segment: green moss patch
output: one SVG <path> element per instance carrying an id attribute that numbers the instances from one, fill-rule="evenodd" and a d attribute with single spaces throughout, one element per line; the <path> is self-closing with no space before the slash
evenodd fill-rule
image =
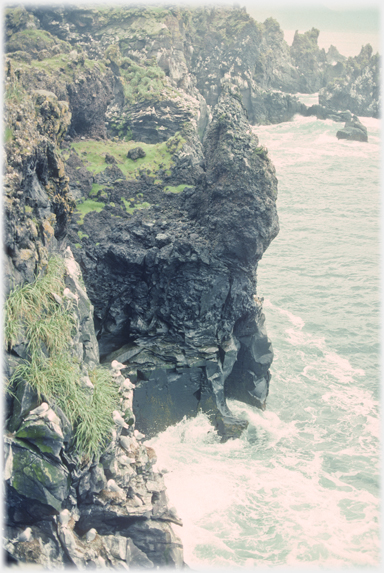
<path id="1" fill-rule="evenodd" d="M 91 193 L 90 191 L 90 196 L 96 196 L 99 192 L 99 191 L 104 189 L 104 186 L 99 184 L 94 184 L 96 183 L 92 184 Z"/>
<path id="2" fill-rule="evenodd" d="M 169 169 L 173 165 L 172 154 L 166 142 L 155 144 L 140 143 L 140 148 L 141 146 L 147 155 L 134 161 L 126 156 L 130 149 L 137 147 L 138 143 L 133 141 L 128 142 L 120 141 L 117 142 L 107 141 L 86 140 L 72 143 L 72 148 L 76 150 L 79 155 L 86 151 L 83 161 L 86 168 L 95 175 L 105 170 L 109 166 L 105 162 L 105 157 L 106 153 L 110 154 L 116 159 L 118 167 L 122 171 L 126 178 L 134 179 L 140 176 L 140 171 L 144 169 L 151 172 L 159 171 L 161 163 L 163 169 Z M 97 187 L 92 186 L 92 190 L 97 189 Z"/>
<path id="3" fill-rule="evenodd" d="M 177 186 L 170 186 L 164 187 L 164 192 L 167 193 L 174 193 L 176 194 L 182 192 L 185 188 L 189 188 L 193 187 L 193 186 L 185 184 L 181 184 Z"/>
<path id="4" fill-rule="evenodd" d="M 123 198 L 121 199 L 124 204 L 127 213 L 132 214 L 137 210 L 145 209 L 151 207 L 150 203 L 146 202 L 138 203 L 133 203 L 134 199 L 129 199 L 127 200 Z M 132 206 L 131 204 L 132 201 Z"/>
<path id="5" fill-rule="evenodd" d="M 105 207 L 105 203 L 101 202 L 99 202 L 89 199 L 85 201 L 77 204 L 76 212 L 80 213 L 81 216 L 79 221 L 78 224 L 83 224 L 85 215 L 92 211 L 99 212 Z"/>
<path id="6" fill-rule="evenodd" d="M 14 448 L 13 453 L 13 468 L 12 487 L 22 495 L 39 501 L 54 508 L 58 513 L 62 508 L 62 502 L 69 493 L 70 481 L 67 474 L 62 466 L 52 463 L 36 454 L 28 448 L 27 444 L 19 442 L 21 447 Z"/>
<path id="7" fill-rule="evenodd" d="M 53 37 L 49 32 L 42 30 L 32 28 L 28 28 L 13 34 L 9 39 L 7 43 L 7 51 L 11 52 L 18 51 L 24 51 L 32 54 L 40 51 L 44 49 L 48 51 L 58 44 L 62 52 L 70 50 L 70 45 L 65 42 Z"/>

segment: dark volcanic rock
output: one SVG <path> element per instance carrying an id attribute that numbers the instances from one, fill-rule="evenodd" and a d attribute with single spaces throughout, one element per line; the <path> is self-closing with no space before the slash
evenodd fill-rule
<path id="1" fill-rule="evenodd" d="M 136 147 L 128 151 L 127 157 L 135 161 L 136 160 L 139 158 L 142 158 L 146 156 L 146 154 L 144 150 L 140 147 Z"/>
<path id="2" fill-rule="evenodd" d="M 325 120 L 326 119 L 331 119 L 338 122 L 345 122 L 351 120 L 352 116 L 351 112 L 349 110 L 343 111 L 336 111 L 325 107 L 319 104 L 315 104 L 307 108 L 303 107 L 302 115 L 307 116 L 315 116 L 319 119 Z"/>
<path id="3" fill-rule="evenodd" d="M 360 121 L 357 116 L 353 116 L 351 120 L 346 122 L 344 128 L 336 132 L 337 139 L 343 139 L 359 141 L 364 142 L 368 141 L 367 129 Z"/>
<path id="4" fill-rule="evenodd" d="M 279 230 L 275 204 L 277 188 L 275 172 L 265 149 L 251 133 L 242 103 L 228 91 L 220 97 L 203 145 L 204 170 L 195 186 L 179 194 L 162 196 L 161 216 L 154 207 L 112 226 L 106 212 L 93 214 L 92 223 L 85 228 L 91 235 L 91 242 L 84 251 L 77 252 L 95 309 L 95 317 L 101 356 L 106 360 L 116 359 L 127 365 L 127 371 L 136 384 L 134 407 L 137 427 L 150 436 L 188 415 L 194 415 L 198 408 L 231 416 L 226 401 L 226 394 L 235 397 L 246 396 L 246 401 L 263 408 L 269 387 L 269 366 L 272 360 L 272 351 L 265 330 L 261 302 L 254 299 L 256 288 L 255 273 L 258 261 Z M 99 247 L 92 246 L 101 239 Z"/>
<path id="5" fill-rule="evenodd" d="M 114 156 L 111 155 L 107 153 L 105 157 L 105 162 L 109 164 L 116 164 L 117 162 Z"/>
<path id="6" fill-rule="evenodd" d="M 101 78 L 99 73 L 92 71 L 86 73 L 79 81 L 68 86 L 68 94 L 72 116 L 71 129 L 76 134 L 103 138 L 106 136 L 105 117 L 105 113 L 110 102 L 113 96 L 113 76 L 110 72 L 105 77 Z"/>
<path id="7" fill-rule="evenodd" d="M 221 441 L 224 442 L 230 439 L 239 438 L 243 431 L 247 428 L 248 424 L 247 420 L 240 420 L 232 416 L 226 416 L 218 414 L 215 419 L 215 426 L 218 432 L 218 434 L 222 436 Z"/>

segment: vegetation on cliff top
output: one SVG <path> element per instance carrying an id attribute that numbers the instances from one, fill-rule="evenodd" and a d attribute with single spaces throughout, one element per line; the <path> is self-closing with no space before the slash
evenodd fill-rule
<path id="1" fill-rule="evenodd" d="M 135 179 L 140 176 L 140 172 L 144 167 L 146 171 L 156 172 L 160 169 L 170 169 L 173 163 L 172 156 L 169 149 L 172 143 L 166 142 L 155 144 L 140 143 L 140 147 L 145 151 L 145 157 L 139 158 L 135 161 L 127 157 L 127 152 L 137 146 L 137 142 L 111 141 L 84 140 L 72 143 L 71 146 L 81 157 L 85 167 L 95 175 L 105 170 L 110 165 L 104 161 L 106 154 L 113 156 L 119 169 L 120 169 L 125 177 Z"/>

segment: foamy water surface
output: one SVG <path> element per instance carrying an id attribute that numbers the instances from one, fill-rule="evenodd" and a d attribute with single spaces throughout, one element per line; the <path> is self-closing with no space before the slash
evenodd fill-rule
<path id="1" fill-rule="evenodd" d="M 235 400 L 228 403 L 235 414 L 248 420 L 248 428 L 239 439 L 222 444 L 205 415 L 179 423 L 150 441 L 157 450 L 159 468 L 167 468 L 166 481 L 169 496 L 185 525 L 174 529 L 184 542 L 186 563 L 195 570 L 289 566 L 295 569 L 313 565 L 330 568 L 377 567 L 380 560 L 379 499 L 379 120 L 361 118 L 368 129 L 369 143 L 338 141 L 335 135 L 341 123 L 299 117 L 290 123 L 255 128 L 261 143 L 267 146 L 279 180 L 278 208 L 281 231 L 265 254 L 258 271 L 258 295 L 263 296 L 268 333 L 273 343 L 275 355 L 267 410 L 263 412 Z"/>

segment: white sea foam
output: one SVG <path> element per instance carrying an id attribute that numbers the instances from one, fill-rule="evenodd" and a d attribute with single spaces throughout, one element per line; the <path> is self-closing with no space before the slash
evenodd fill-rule
<path id="1" fill-rule="evenodd" d="M 303 328 L 305 324 L 302 318 L 298 316 L 295 316 L 293 313 L 286 309 L 279 307 L 271 302 L 270 299 L 266 298 L 263 304 L 264 308 L 271 308 L 276 310 L 281 314 L 287 317 L 292 324 L 297 328 L 301 329 Z"/>
<path id="2" fill-rule="evenodd" d="M 341 123 L 298 117 L 291 123 L 254 128 L 261 142 L 267 146 L 279 179 L 278 207 L 281 227 L 280 234 L 265 253 L 258 270 L 258 292 L 263 295 L 267 329 L 275 351 L 267 410 L 261 411 L 236 401 L 228 402 L 233 413 L 248 420 L 249 425 L 240 438 L 222 444 L 207 416 L 200 413 L 196 419 L 183 421 L 150 441 L 157 451 L 158 467 L 170 470 L 165 475 L 169 498 L 183 520 L 184 527 L 174 529 L 183 540 L 186 562 L 194 569 L 208 571 L 211 566 L 222 569 L 290 566 L 293 570 L 312 566 L 335 567 L 377 566 L 379 559 L 379 423 L 377 339 L 378 309 L 377 249 L 379 198 L 378 182 L 379 120 L 361 119 L 368 129 L 369 144 L 338 141 L 335 134 Z"/>

